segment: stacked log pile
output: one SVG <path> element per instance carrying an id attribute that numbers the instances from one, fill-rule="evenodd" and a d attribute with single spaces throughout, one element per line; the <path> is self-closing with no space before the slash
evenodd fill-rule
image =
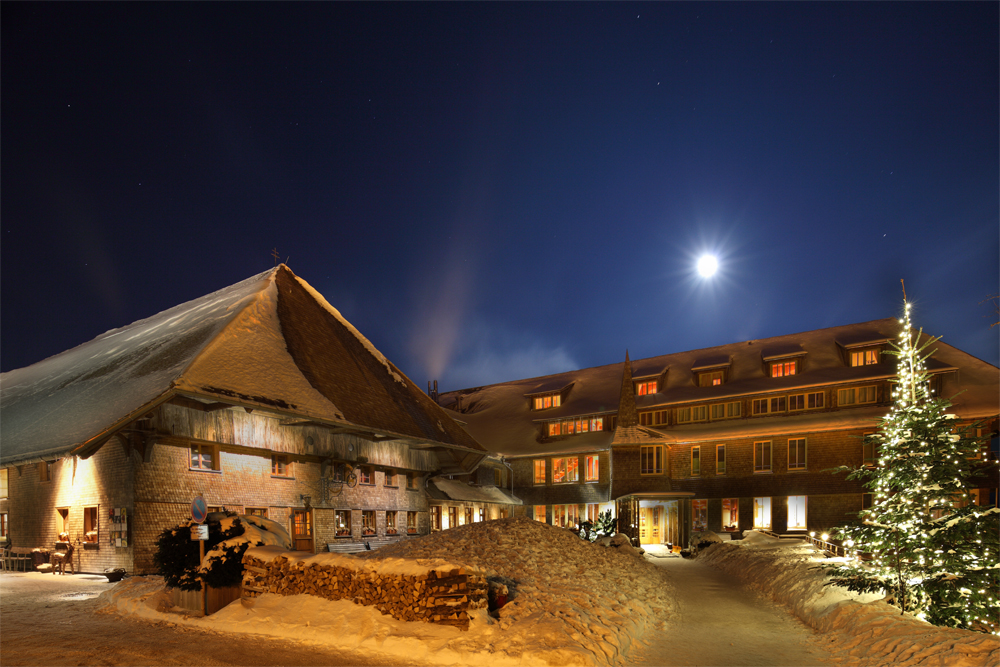
<path id="1" fill-rule="evenodd" d="M 463 568 L 432 569 L 424 574 L 404 575 L 314 563 L 293 562 L 283 555 L 266 562 L 247 553 L 244 557 L 243 598 L 251 599 L 266 592 L 287 595 L 309 594 L 331 600 L 347 599 L 357 604 L 373 606 L 381 612 L 403 621 L 419 621 L 454 626 L 467 631 L 469 625 L 469 611 L 488 607 L 488 583 L 485 577 Z"/>

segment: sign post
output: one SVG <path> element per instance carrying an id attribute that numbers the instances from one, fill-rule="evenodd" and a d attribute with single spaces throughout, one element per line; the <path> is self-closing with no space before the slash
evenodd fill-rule
<path id="1" fill-rule="evenodd" d="M 196 525 L 191 526 L 191 539 L 199 542 L 199 568 L 204 560 L 204 546 L 205 542 L 208 538 L 208 526 L 203 523 L 207 517 L 207 505 L 204 498 L 200 495 L 194 498 L 191 507 L 191 516 Z M 203 616 L 207 615 L 207 610 L 206 597 L 207 593 L 204 581 L 202 579 L 201 584 L 201 609 Z"/>

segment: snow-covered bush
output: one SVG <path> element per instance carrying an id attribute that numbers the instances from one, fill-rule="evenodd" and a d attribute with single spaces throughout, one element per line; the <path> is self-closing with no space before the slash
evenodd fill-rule
<path id="1" fill-rule="evenodd" d="M 612 517 L 612 510 L 609 509 L 604 512 L 599 513 L 597 519 L 593 522 L 585 521 L 580 524 L 580 536 L 584 539 L 594 542 L 600 538 L 607 536 L 609 537 L 617 534 L 617 519 Z"/>
<path id="2" fill-rule="evenodd" d="M 292 549 L 292 542 L 288 534 L 280 524 L 262 517 L 239 515 L 232 513 L 213 513 L 208 516 L 209 537 L 205 544 L 205 559 L 199 564 L 199 549 L 197 541 L 191 540 L 190 531 L 193 521 L 186 521 L 174 528 L 164 530 L 159 537 L 154 561 L 168 586 L 188 590 L 199 590 L 202 582 L 214 587 L 239 586 L 243 573 L 242 556 L 248 547 L 271 545 Z"/>

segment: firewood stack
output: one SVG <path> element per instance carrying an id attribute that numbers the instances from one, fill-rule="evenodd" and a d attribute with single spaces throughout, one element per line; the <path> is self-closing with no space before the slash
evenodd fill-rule
<path id="1" fill-rule="evenodd" d="M 348 599 L 357 604 L 373 606 L 383 613 L 404 621 L 420 621 L 454 626 L 467 631 L 469 624 L 469 611 L 488 607 L 488 583 L 485 577 L 463 568 L 432 570 L 420 575 L 402 575 L 356 570 L 346 567 L 291 562 L 284 555 L 267 562 L 246 554 L 244 558 L 243 599 L 252 599 L 266 592 L 287 595 L 308 594 L 332 600 Z"/>

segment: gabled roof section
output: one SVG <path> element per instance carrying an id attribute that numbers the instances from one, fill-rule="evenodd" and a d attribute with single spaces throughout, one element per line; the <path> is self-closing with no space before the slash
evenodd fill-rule
<path id="1" fill-rule="evenodd" d="M 237 284 L 105 334 L 89 342 L 28 367 L 0 375 L 0 433 L 3 442 L 0 461 L 4 464 L 93 451 L 103 438 L 155 406 L 178 395 L 264 409 L 337 427 L 365 429 L 410 441 L 413 446 L 440 445 L 453 449 L 473 467 L 485 450 L 408 379 L 309 285 L 282 265 Z"/>

